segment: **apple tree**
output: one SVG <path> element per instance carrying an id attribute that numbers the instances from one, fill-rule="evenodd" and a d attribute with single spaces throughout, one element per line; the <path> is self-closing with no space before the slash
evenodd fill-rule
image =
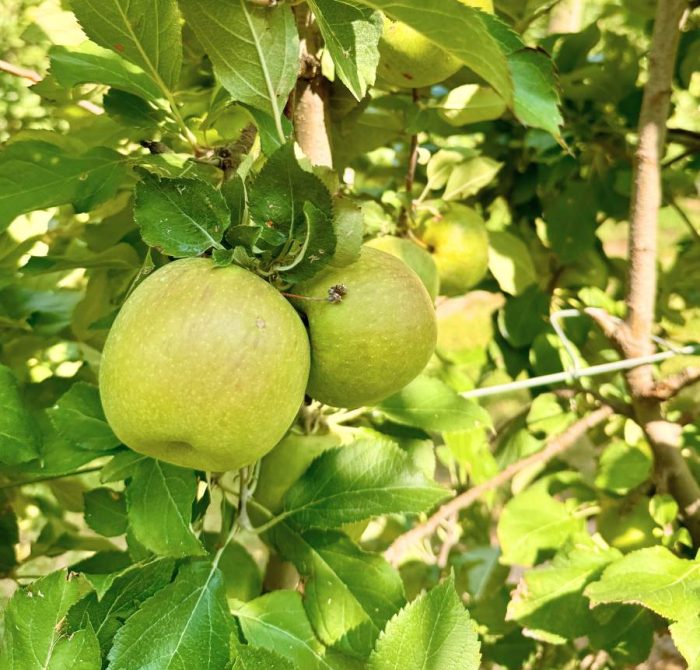
<path id="1" fill-rule="evenodd" d="M 700 145 L 700 14 L 689 0 L 201 0 L 9 0 L 0 28 L 0 465 L 0 670 L 369 670 L 700 668 L 700 209 L 697 198 Z"/>

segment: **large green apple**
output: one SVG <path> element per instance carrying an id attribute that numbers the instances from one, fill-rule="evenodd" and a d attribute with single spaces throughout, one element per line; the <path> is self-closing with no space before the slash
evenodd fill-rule
<path id="1" fill-rule="evenodd" d="M 430 253 L 418 244 L 408 239 L 387 235 L 370 240 L 366 245 L 388 253 L 400 259 L 416 273 L 423 283 L 430 296 L 434 301 L 438 294 L 439 288 L 439 278 L 436 265 Z"/>
<path id="2" fill-rule="evenodd" d="M 223 472 L 249 465 L 271 450 L 289 428 L 303 400 L 309 369 L 309 342 L 303 323 L 291 305 L 271 286 L 252 273 L 237 266 L 218 268 L 207 258 L 187 258 L 165 265 L 142 283 L 125 302 L 106 340 L 100 371 L 100 391 L 106 416 L 117 437 L 133 450 L 180 466 Z"/>
<path id="3" fill-rule="evenodd" d="M 400 21 L 393 21 L 385 17 L 383 33 L 379 43 L 380 60 L 376 76 L 380 82 L 393 86 L 408 88 L 420 88 L 436 84 L 455 74 L 462 66 L 462 62 L 439 47 L 417 31 Z M 493 12 L 493 0 L 460 0 L 464 5 L 478 7 L 489 12 Z"/>
<path id="4" fill-rule="evenodd" d="M 378 402 L 399 390 L 422 371 L 434 350 L 437 334 L 435 312 L 431 299 L 417 275 L 402 261 L 381 251 L 364 246 L 358 260 L 344 267 L 325 270 L 295 288 L 294 293 L 322 300 L 298 300 L 298 306 L 306 313 L 311 341 L 311 369 L 307 393 L 318 401 L 338 407 L 352 408 Z M 342 284 L 347 292 L 341 302 L 333 304 L 323 300 L 328 294 L 328 288 Z"/>
<path id="5" fill-rule="evenodd" d="M 441 293 L 448 296 L 461 295 L 478 283 L 488 271 L 488 237 L 484 222 L 480 215 L 473 209 L 464 205 L 452 203 L 444 216 L 434 218 L 428 221 L 422 238 L 431 250 L 438 269 Z"/>

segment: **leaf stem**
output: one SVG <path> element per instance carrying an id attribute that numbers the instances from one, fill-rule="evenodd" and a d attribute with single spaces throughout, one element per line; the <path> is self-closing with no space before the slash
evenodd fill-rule
<path id="1" fill-rule="evenodd" d="M 284 512 L 275 516 L 269 509 L 253 499 L 249 499 L 247 503 L 268 518 L 266 522 L 260 526 L 251 529 L 255 534 L 259 535 L 264 533 L 279 523 L 283 521 L 292 514 L 289 512 Z"/>

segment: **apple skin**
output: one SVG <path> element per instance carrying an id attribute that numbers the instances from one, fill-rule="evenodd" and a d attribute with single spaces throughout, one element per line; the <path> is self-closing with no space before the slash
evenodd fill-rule
<path id="1" fill-rule="evenodd" d="M 303 323 L 291 305 L 271 285 L 239 266 L 217 268 L 209 258 L 186 258 L 167 264 L 138 286 L 122 307 L 107 338 L 100 369 L 100 391 L 106 418 L 118 438 L 135 451 L 180 466 L 213 471 L 235 470 L 254 462 L 278 444 L 295 417 L 303 400 L 310 363 L 309 342 Z"/>
<path id="2" fill-rule="evenodd" d="M 418 244 L 408 239 L 388 235 L 373 239 L 366 243 L 367 246 L 386 252 L 400 259 L 414 271 L 422 281 L 433 302 L 439 293 L 439 278 L 436 265 L 430 253 Z"/>
<path id="3" fill-rule="evenodd" d="M 462 62 L 436 45 L 420 33 L 402 22 L 385 17 L 383 33 L 379 43 L 380 60 L 377 72 L 378 81 L 384 84 L 401 88 L 421 88 L 434 85 L 450 77 L 462 67 Z M 465 5 L 480 8 L 493 14 L 493 0 L 459 0 Z"/>
<path id="4" fill-rule="evenodd" d="M 448 296 L 461 295 L 481 281 L 488 270 L 488 236 L 483 219 L 476 211 L 469 207 L 459 204 L 451 204 L 450 208 L 444 216 L 429 220 L 421 239 L 432 251 L 439 275 L 441 294 Z"/>
<path id="5" fill-rule="evenodd" d="M 346 294 L 341 302 L 334 304 L 324 301 L 298 300 L 297 305 L 306 313 L 311 341 L 311 369 L 307 393 L 320 402 L 337 407 L 352 408 L 377 403 L 401 389 L 423 370 L 434 350 L 437 334 L 435 311 L 431 299 L 419 278 L 406 264 L 393 256 L 364 245 L 358 260 L 344 267 L 327 269 L 295 288 L 293 293 L 316 298 L 326 298 L 329 287 L 339 284 L 346 286 Z"/>

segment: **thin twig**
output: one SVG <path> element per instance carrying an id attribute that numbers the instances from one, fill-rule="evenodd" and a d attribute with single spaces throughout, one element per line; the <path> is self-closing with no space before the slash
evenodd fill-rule
<path id="1" fill-rule="evenodd" d="M 48 475 L 0 485 L 0 490 L 4 490 L 21 487 L 27 485 L 65 478 L 77 476 L 101 470 L 103 466 L 95 466 L 57 475 Z"/>
<path id="2" fill-rule="evenodd" d="M 18 66 L 0 59 L 0 71 L 28 80 L 35 84 L 42 81 L 42 76 L 37 72 L 28 68 Z M 87 100 L 80 100 L 75 103 L 80 107 L 93 114 L 97 115 L 101 115 L 104 111 L 101 107 Z"/>
<path id="3" fill-rule="evenodd" d="M 673 197 L 668 198 L 669 203 L 685 223 L 696 242 L 700 242 L 700 232 L 696 228 L 690 218 Z"/>
<path id="4" fill-rule="evenodd" d="M 613 410 L 607 405 L 596 410 L 574 423 L 561 434 L 549 441 L 543 450 L 514 463 L 507 467 L 491 479 L 464 492 L 443 505 L 426 521 L 397 538 L 385 552 L 385 558 L 394 565 L 398 565 L 406 551 L 428 537 L 432 536 L 447 519 L 472 505 L 484 494 L 501 486 L 509 481 L 520 472 L 536 464 L 544 464 L 568 449 L 590 430 L 603 422 L 613 414 Z"/>

